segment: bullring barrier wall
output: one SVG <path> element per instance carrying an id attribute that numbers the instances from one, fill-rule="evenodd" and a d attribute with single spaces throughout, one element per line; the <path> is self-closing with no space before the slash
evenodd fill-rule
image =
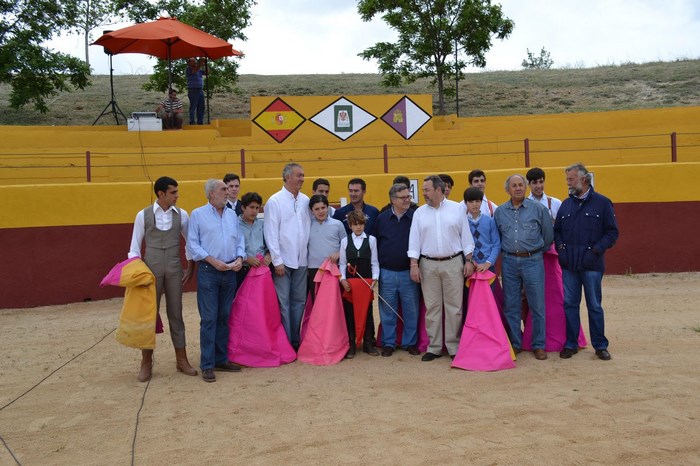
<path id="1" fill-rule="evenodd" d="M 150 182 L 78 183 L 0 186 L 0 242 L 3 246 L 3 266 L 0 270 L 0 308 L 17 308 L 102 299 L 123 295 L 123 289 L 98 287 L 100 280 L 114 264 L 126 258 L 129 247 L 133 219 L 137 211 L 155 201 Z M 700 242 L 694 237 L 699 221 L 700 194 L 694 183 L 700 175 L 700 163 L 667 163 L 663 164 L 588 166 L 595 174 L 595 189 L 613 199 L 621 232 L 619 243 L 606 255 L 609 273 L 676 272 L 699 270 Z M 367 183 L 366 202 L 378 206 L 386 205 L 388 190 L 394 175 L 376 174 L 363 177 Z M 177 205 L 189 211 L 206 203 L 202 180 L 179 182 L 180 198 Z M 499 204 L 507 199 L 503 184 L 506 177 L 523 169 L 487 170 L 487 196 Z M 241 192 L 256 191 L 266 199 L 281 187 L 281 165 L 277 165 L 277 176 L 269 179 L 243 179 Z M 545 167 L 548 194 L 561 198 L 567 194 L 562 166 Z M 331 180 L 331 198 L 336 199 L 346 195 L 349 176 L 325 176 Z M 446 171 L 456 180 L 452 199 L 457 200 L 467 185 L 467 171 Z M 404 174 L 419 180 L 432 173 L 427 170 Z M 313 177 L 308 175 L 303 191 L 309 195 Z M 189 283 L 187 290 L 194 290 L 194 283 Z"/>
<path id="2" fill-rule="evenodd" d="M 187 127 L 181 131 L 130 133 L 123 127 L 0 127 L 0 184 L 16 184 L 86 182 L 117 182 L 142 181 L 166 171 L 178 180 L 197 180 L 220 176 L 225 172 L 245 173 L 245 178 L 273 178 L 278 176 L 281 164 L 293 160 L 304 164 L 308 175 L 319 176 L 329 173 L 350 173 L 358 175 L 411 172 L 465 170 L 476 167 L 493 170 L 532 166 L 562 166 L 579 159 L 591 165 L 643 164 L 671 162 L 700 162 L 700 107 L 689 107 L 592 113 L 466 118 L 451 116 L 433 117 L 410 138 L 406 139 L 382 121 L 376 120 L 344 141 L 308 120 L 321 109 L 337 100 L 339 96 L 315 97 L 282 97 L 307 120 L 280 143 L 252 122 L 276 97 L 253 97 L 251 103 L 251 120 L 219 120 L 202 127 Z M 351 100 L 378 117 L 397 100 L 408 97 L 429 114 L 431 107 L 431 96 L 350 96 Z"/>

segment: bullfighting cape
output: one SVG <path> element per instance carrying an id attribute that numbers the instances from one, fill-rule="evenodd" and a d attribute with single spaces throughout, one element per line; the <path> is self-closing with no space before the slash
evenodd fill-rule
<path id="1" fill-rule="evenodd" d="M 120 286 L 126 288 L 122 309 L 115 337 L 118 342 L 126 346 L 142 349 L 154 349 L 156 344 L 156 317 L 157 319 L 155 277 L 145 263 L 137 256 L 115 265 L 100 283 L 100 288 L 107 285 Z"/>
<path id="2" fill-rule="evenodd" d="M 493 371 L 514 368 L 514 356 L 509 339 L 501 321 L 498 309 L 490 284 L 490 280 L 495 279 L 495 274 L 489 271 L 476 272 L 469 277 L 469 296 L 468 311 L 462 333 L 457 353 L 452 363 L 452 367 L 475 371 Z"/>
<path id="3" fill-rule="evenodd" d="M 342 360 L 349 349 L 349 343 L 339 285 L 340 272 L 336 264 L 327 259 L 319 268 L 314 278 L 316 293 L 316 298 L 311 308 L 305 311 L 304 321 L 306 322 L 304 334 L 297 355 L 298 360 L 308 364 L 317 365 L 331 365 L 336 364 Z"/>
<path id="4" fill-rule="evenodd" d="M 550 249 L 544 253 L 545 285 L 545 352 L 559 352 L 564 348 L 566 341 L 566 319 L 564 309 L 564 297 L 561 267 L 558 262 L 558 255 L 553 244 Z M 522 340 L 522 349 L 530 351 L 532 339 L 532 314 L 528 312 L 525 322 Z M 578 346 L 582 348 L 588 346 L 582 327 L 578 339 Z"/>
<path id="5" fill-rule="evenodd" d="M 239 289 L 232 304 L 229 320 L 229 331 L 228 356 L 229 360 L 250 367 L 275 367 L 292 362 L 296 359 L 296 354 L 289 342 L 281 322 L 280 310 L 271 274 L 270 268 L 266 266 L 251 267 Z M 260 255 L 259 260 L 264 260 Z"/>
<path id="6" fill-rule="evenodd" d="M 352 303 L 354 316 L 356 337 L 356 345 L 359 346 L 362 342 L 366 327 L 366 321 L 370 303 L 373 301 L 373 293 L 371 287 L 373 279 L 351 278 L 346 278 L 347 282 L 350 284 L 351 292 L 343 291 L 342 295 L 347 301 Z"/>

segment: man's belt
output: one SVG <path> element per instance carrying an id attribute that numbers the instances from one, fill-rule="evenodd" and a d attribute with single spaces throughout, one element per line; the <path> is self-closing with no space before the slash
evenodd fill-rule
<path id="1" fill-rule="evenodd" d="M 530 257 L 542 251 L 542 248 L 528 252 L 506 252 L 507 255 L 518 257 Z"/>
<path id="2" fill-rule="evenodd" d="M 445 261 L 453 259 L 461 255 L 463 253 L 459 252 L 453 255 L 445 257 L 432 257 L 424 255 L 422 255 L 419 257 L 434 261 Z"/>

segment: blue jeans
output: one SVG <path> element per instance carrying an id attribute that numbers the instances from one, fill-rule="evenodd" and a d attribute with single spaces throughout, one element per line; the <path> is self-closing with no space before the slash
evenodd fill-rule
<path id="1" fill-rule="evenodd" d="M 206 262 L 200 262 L 198 269 L 197 303 L 200 315 L 200 347 L 201 355 L 200 366 L 201 370 L 212 369 L 214 366 L 228 362 L 228 351 L 229 331 L 228 322 L 231 308 L 237 286 L 236 277 L 236 272 L 232 271 L 221 272 Z"/>
<path id="2" fill-rule="evenodd" d="M 598 350 L 607 349 L 608 341 L 604 334 L 604 311 L 602 307 L 602 282 L 603 272 L 588 270 L 573 271 L 566 269 L 562 269 L 562 278 L 564 290 L 564 307 L 566 318 L 566 330 L 567 340 L 564 347 L 574 349 L 578 347 L 578 339 L 580 328 L 580 313 L 581 293 L 582 287 L 585 295 L 588 314 L 591 343 L 594 349 Z"/>
<path id="3" fill-rule="evenodd" d="M 204 94 L 203 89 L 194 88 L 192 89 L 188 89 L 188 96 L 190 105 L 189 110 L 189 124 L 195 124 L 195 112 L 197 117 L 197 125 L 203 125 L 204 116 L 205 98 Z"/>
<path id="4" fill-rule="evenodd" d="M 418 285 L 410 279 L 410 270 L 394 271 L 382 268 L 380 272 L 379 285 L 379 294 L 398 312 L 400 301 L 403 320 L 403 331 L 401 342 L 402 347 L 416 346 L 417 341 L 417 333 L 419 310 L 419 298 Z M 379 307 L 382 329 L 382 346 L 396 348 L 396 337 L 397 315 L 380 298 Z"/>
<path id="5" fill-rule="evenodd" d="M 522 347 L 521 304 L 521 290 L 524 288 L 533 323 L 532 342 L 532 349 L 545 349 L 545 302 L 544 267 L 543 256 L 541 252 L 529 257 L 519 257 L 503 254 L 502 267 L 502 277 L 504 296 L 504 311 L 510 330 L 510 337 L 512 346 L 518 349 Z"/>
<path id="6" fill-rule="evenodd" d="M 282 277 L 273 273 L 273 280 L 279 303 L 282 323 L 290 343 L 297 350 L 300 343 L 300 333 L 301 323 L 305 306 L 307 291 L 307 266 L 294 269 L 285 266 L 285 273 Z"/>

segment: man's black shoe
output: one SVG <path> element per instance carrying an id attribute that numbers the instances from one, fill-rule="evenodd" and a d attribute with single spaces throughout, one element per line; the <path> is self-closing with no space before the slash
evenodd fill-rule
<path id="1" fill-rule="evenodd" d="M 610 360 L 611 356 L 607 349 L 600 349 L 595 352 L 599 359 L 606 361 Z"/>
<path id="2" fill-rule="evenodd" d="M 561 359 L 567 359 L 571 358 L 574 354 L 577 354 L 578 350 L 579 349 L 565 348 L 561 350 L 559 354 Z"/>
<path id="3" fill-rule="evenodd" d="M 426 362 L 433 361 L 433 360 L 441 357 L 441 355 L 434 354 L 434 353 L 427 352 L 422 356 L 421 361 Z"/>
<path id="4" fill-rule="evenodd" d="M 242 368 L 238 365 L 231 362 L 227 362 L 221 364 L 215 365 L 215 370 L 230 372 L 240 372 Z"/>

